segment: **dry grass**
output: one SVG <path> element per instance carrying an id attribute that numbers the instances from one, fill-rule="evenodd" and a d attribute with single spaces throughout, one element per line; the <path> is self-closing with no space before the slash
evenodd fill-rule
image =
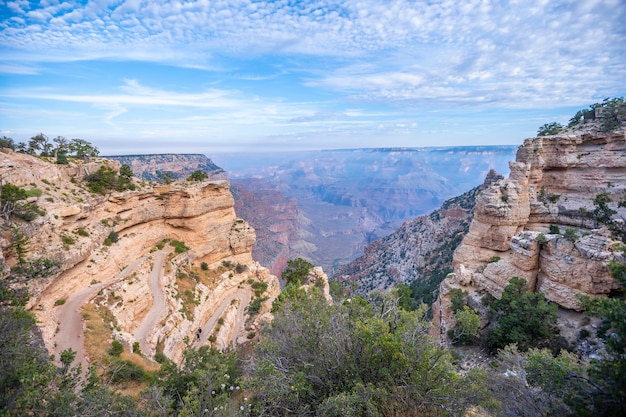
<path id="1" fill-rule="evenodd" d="M 112 332 L 116 323 L 115 318 L 111 312 L 105 307 L 96 305 L 92 303 L 86 303 L 82 309 L 83 318 L 86 320 L 85 343 L 86 355 L 94 361 L 104 358 L 111 346 L 110 342 L 112 339 Z"/>
<path id="2" fill-rule="evenodd" d="M 188 320 L 193 321 L 196 303 L 195 297 L 196 295 L 195 289 L 196 285 L 196 280 L 181 269 L 176 273 L 176 283 L 178 291 L 178 295 L 181 299 L 183 312 Z"/>
<path id="3" fill-rule="evenodd" d="M 196 274 L 199 278 L 200 282 L 207 287 L 212 291 L 216 288 L 221 279 L 221 274 L 228 269 L 221 265 L 215 268 L 210 268 L 207 270 L 203 270 L 199 267 L 195 266 L 192 267 L 191 271 Z"/>

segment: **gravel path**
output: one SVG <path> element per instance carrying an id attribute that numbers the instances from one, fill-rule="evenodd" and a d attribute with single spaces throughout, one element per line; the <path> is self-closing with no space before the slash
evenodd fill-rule
<path id="1" fill-rule="evenodd" d="M 215 327 L 217 322 L 222 315 L 226 308 L 230 305 L 233 300 L 239 300 L 238 314 L 233 333 L 232 347 L 236 347 L 236 340 L 238 335 L 239 335 L 244 324 L 244 317 L 245 309 L 250 302 L 251 298 L 251 294 L 249 290 L 239 290 L 234 293 L 225 299 L 223 301 L 203 327 L 200 339 L 195 341 L 193 346 L 197 348 L 206 344 L 208 337 L 212 332 Z"/>
<path id="2" fill-rule="evenodd" d="M 148 335 L 158 322 L 163 314 L 166 310 L 166 306 L 161 280 L 163 273 L 163 266 L 166 254 L 165 252 L 161 251 L 155 253 L 155 261 L 148 279 L 148 285 L 153 298 L 153 305 L 141 324 L 136 330 L 134 334 L 135 340 L 139 342 L 142 353 L 147 354 L 150 350 L 150 346 L 147 340 Z"/>
<path id="3" fill-rule="evenodd" d="M 141 258 L 134 261 L 129 265 L 116 277 L 105 282 L 96 284 L 82 289 L 68 298 L 62 306 L 57 307 L 55 313 L 58 325 L 58 330 L 54 338 L 54 353 L 58 364 L 59 362 L 60 353 L 66 349 L 70 348 L 76 352 L 75 364 L 81 364 L 83 373 L 87 371 L 88 365 L 85 354 L 84 339 L 84 323 L 81 312 L 82 305 L 94 297 L 100 290 L 116 283 L 126 278 L 138 266 L 146 259 Z"/>

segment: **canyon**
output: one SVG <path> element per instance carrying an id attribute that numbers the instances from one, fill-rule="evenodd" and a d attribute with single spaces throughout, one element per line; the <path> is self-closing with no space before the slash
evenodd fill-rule
<path id="1" fill-rule="evenodd" d="M 334 276 L 339 268 L 362 255 L 367 244 L 392 233 L 406 221 L 431 212 L 447 200 L 481 184 L 491 168 L 506 174 L 509 162 L 514 156 L 516 146 L 467 146 L 463 147 L 350 149 L 277 153 L 273 154 L 220 154 L 213 156 L 218 164 L 227 171 L 236 202 L 236 212 L 258 231 L 258 240 L 253 250 L 253 257 L 279 275 L 287 259 L 304 257 Z"/>

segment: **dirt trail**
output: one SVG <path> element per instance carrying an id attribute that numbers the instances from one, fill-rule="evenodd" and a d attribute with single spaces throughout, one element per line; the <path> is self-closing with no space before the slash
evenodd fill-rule
<path id="1" fill-rule="evenodd" d="M 217 322 L 224 312 L 227 307 L 231 304 L 233 300 L 239 300 L 239 304 L 237 318 L 233 332 L 233 338 L 231 344 L 232 348 L 236 346 L 236 340 L 244 324 L 244 317 L 245 309 L 250 302 L 251 298 L 251 294 L 249 290 L 238 290 L 225 299 L 223 301 L 203 327 L 200 339 L 195 341 L 194 347 L 198 348 L 206 343 L 209 335 L 215 327 Z"/>
<path id="2" fill-rule="evenodd" d="M 88 364 L 85 356 L 83 319 L 81 313 L 81 306 L 95 296 L 97 292 L 126 278 L 138 266 L 145 260 L 145 257 L 135 260 L 130 264 L 116 277 L 105 282 L 93 285 L 82 289 L 68 298 L 62 306 L 57 307 L 55 313 L 59 327 L 54 339 L 54 353 L 58 364 L 60 353 L 64 350 L 70 348 L 76 352 L 75 364 L 81 364 L 83 372 L 87 371 Z"/>
<path id="3" fill-rule="evenodd" d="M 144 319 L 140 326 L 135 331 L 134 336 L 135 340 L 139 342 L 142 354 L 147 354 L 150 350 L 150 345 L 147 340 L 149 333 L 155 326 L 163 314 L 166 310 L 166 306 L 161 280 L 163 273 L 163 266 L 166 254 L 165 252 L 161 251 L 155 254 L 155 261 L 148 279 L 148 285 L 153 298 L 153 305 L 151 309 Z"/>

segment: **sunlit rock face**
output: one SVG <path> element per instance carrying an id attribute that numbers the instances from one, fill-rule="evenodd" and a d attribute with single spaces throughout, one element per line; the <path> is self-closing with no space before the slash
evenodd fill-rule
<path id="1" fill-rule="evenodd" d="M 435 333 L 442 335 L 455 324 L 448 294 L 452 288 L 460 288 L 470 293 L 470 297 L 479 298 L 486 293 L 499 297 L 511 278 L 516 276 L 527 280 L 529 290 L 543 292 L 547 298 L 565 309 L 580 310 L 579 295 L 606 295 L 617 288 L 616 282 L 609 274 L 608 264 L 612 259 L 621 257 L 618 243 L 605 228 L 587 214 L 595 209 L 594 198 L 601 193 L 607 193 L 612 201 L 608 206 L 617 212 L 613 219 L 619 221 L 626 219 L 626 209 L 618 207 L 617 202 L 626 199 L 626 138 L 623 125 L 621 129 L 606 133 L 591 129 L 581 130 L 565 134 L 527 139 L 517 151 L 516 160 L 510 164 L 511 172 L 508 178 L 494 182 L 477 197 L 474 217 L 467 235 L 454 254 L 454 270 L 441 285 L 439 297 L 433 308 Z"/>
<path id="2" fill-rule="evenodd" d="M 48 274 L 28 281 L 31 297 L 28 307 L 36 314 L 46 345 L 51 353 L 58 354 L 61 344 L 58 338 L 69 327 L 59 313 L 78 294 L 88 294 L 77 306 L 78 324 L 68 338 L 83 338 L 90 330 L 92 317 L 81 323 L 86 306 L 93 305 L 110 323 L 111 333 L 99 344 L 110 346 L 112 338 L 122 341 L 129 351 L 136 341 L 143 355 L 151 359 L 158 350 L 178 362 L 188 343 L 194 343 L 195 331 L 213 320 L 215 324 L 200 342 L 223 348 L 246 342 L 259 327 L 259 321 L 268 314 L 272 301 L 280 291 L 278 279 L 252 258 L 251 252 L 256 240 L 254 229 L 235 214 L 233 197 L 226 180 L 176 181 L 167 185 L 135 179 L 135 190 L 111 191 L 103 195 L 91 193 L 82 179 L 85 175 L 96 171 L 103 165 L 119 170 L 120 162 L 97 158 L 87 163 L 73 162 L 66 166 L 54 164 L 44 159 L 4 150 L 0 154 L 0 176 L 4 182 L 37 191 L 28 201 L 39 206 L 42 214 L 29 222 L 16 219 L 2 220 L 4 227 L 16 226 L 29 238 L 26 260 L 49 259 L 57 265 Z M 18 262 L 9 233 L 0 238 L 3 272 Z M 253 317 L 246 313 L 246 306 L 256 298 L 264 298 Z"/>

